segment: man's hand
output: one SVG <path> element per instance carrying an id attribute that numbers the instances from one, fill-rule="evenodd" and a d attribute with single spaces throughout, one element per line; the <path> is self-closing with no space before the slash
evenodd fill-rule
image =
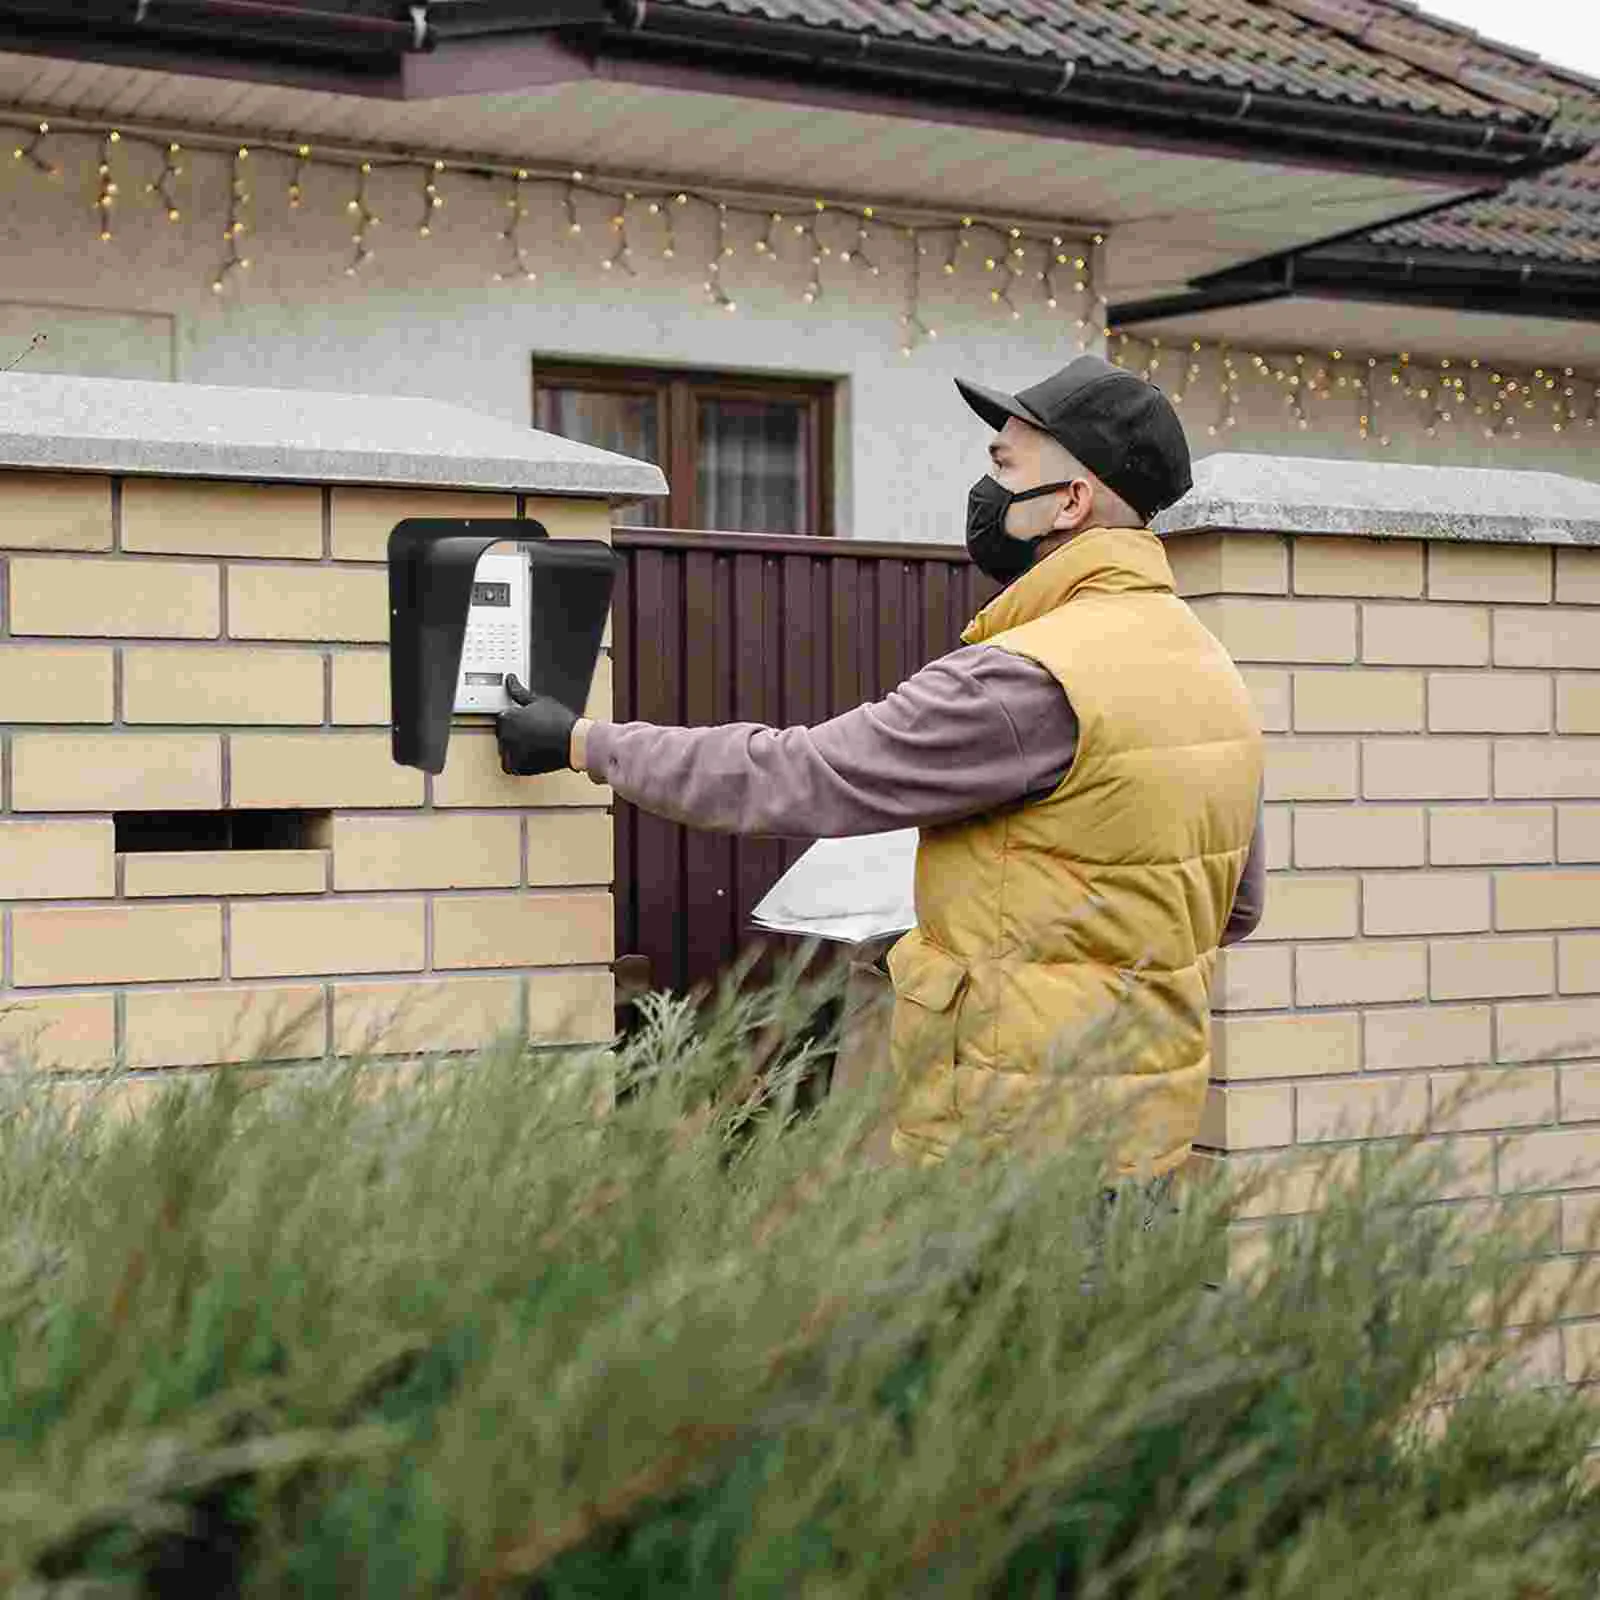
<path id="1" fill-rule="evenodd" d="M 532 694 L 513 673 L 504 680 L 507 694 L 515 703 L 514 709 L 501 712 L 496 719 L 496 734 L 503 771 L 510 775 L 531 776 L 563 770 L 568 767 L 572 729 L 578 720 L 577 716 L 551 697 Z"/>

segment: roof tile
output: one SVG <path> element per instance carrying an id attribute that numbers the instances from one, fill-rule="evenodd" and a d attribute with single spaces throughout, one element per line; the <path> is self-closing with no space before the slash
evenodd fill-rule
<path id="1" fill-rule="evenodd" d="M 1556 105 L 1555 132 L 1600 141 L 1600 85 L 1418 10 L 1409 0 L 664 0 L 667 4 L 745 14 L 887 38 L 912 39 L 1034 60 L 1050 59 L 1320 100 L 1529 126 Z M 1600 155 L 1600 150 L 1583 161 L 1510 186 L 1503 194 L 1368 235 L 1376 243 L 1420 250 L 1465 251 L 1574 263 L 1600 262 Z"/>
<path id="2" fill-rule="evenodd" d="M 756 0 L 762 13 L 774 19 L 887 37 L 909 37 L 1036 58 L 1047 55 L 1131 71 L 1159 71 L 1200 81 L 1228 80 L 1269 92 L 1446 114 L 1527 122 L 1528 112 L 1431 72 L 1399 56 L 1344 37 L 1322 24 L 1291 13 L 1280 0 L 915 0 Z M 698 10 L 742 11 L 741 0 L 668 0 Z M 1324 7 L 1336 0 L 1311 0 Z"/>

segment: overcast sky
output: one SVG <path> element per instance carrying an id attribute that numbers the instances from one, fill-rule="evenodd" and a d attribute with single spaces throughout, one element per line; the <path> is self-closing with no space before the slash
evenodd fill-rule
<path id="1" fill-rule="evenodd" d="M 1600 78 L 1600 0 L 1420 0 L 1421 9 L 1472 28 L 1485 37 L 1513 44 L 1542 55 L 1547 60 Z"/>

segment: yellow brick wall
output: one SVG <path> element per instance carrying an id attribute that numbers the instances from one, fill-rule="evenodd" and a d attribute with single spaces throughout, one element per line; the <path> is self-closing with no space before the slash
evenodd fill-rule
<path id="1" fill-rule="evenodd" d="M 1274 1227 L 1316 1205 L 1317 1180 L 1368 1140 L 1414 1135 L 1449 1146 L 1457 1170 L 1438 1197 L 1492 1226 L 1529 1224 L 1528 1250 L 1550 1258 L 1522 1315 L 1532 1318 L 1572 1271 L 1600 1267 L 1582 1248 L 1600 1206 L 1600 550 L 1259 534 L 1172 535 L 1166 543 L 1182 593 L 1240 664 L 1266 729 L 1269 872 L 1266 917 L 1254 937 L 1221 954 L 1214 992 L 1214 1075 L 1196 1159 L 1243 1173 L 1266 1167 L 1273 1180 L 1236 1228 L 1234 1262 L 1249 1262 Z M 1532 1345 L 1541 1382 L 1570 1381 L 1600 1348 L 1600 1289 Z M 1448 1097 L 1470 1084 L 1476 1097 L 1452 1108 Z"/>
<path id="2" fill-rule="evenodd" d="M 502 494 L 162 479 L 0 470 L 0 775 L 0 1071 L 29 1060 L 66 1074 L 121 1061 L 140 1073 L 262 1057 L 291 1062 L 356 1051 L 468 1050 L 510 1027 L 538 1045 L 605 1041 L 613 1035 L 611 791 L 578 774 L 512 780 L 500 772 L 485 718 L 457 722 L 446 770 L 436 778 L 393 764 L 389 751 L 387 532 L 405 516 L 539 517 L 553 537 L 610 538 L 604 504 Z M 303 808 L 332 813 L 323 835 L 295 849 L 115 852 L 113 812 Z M 610 715 L 612 666 L 603 653 L 588 710 Z"/>

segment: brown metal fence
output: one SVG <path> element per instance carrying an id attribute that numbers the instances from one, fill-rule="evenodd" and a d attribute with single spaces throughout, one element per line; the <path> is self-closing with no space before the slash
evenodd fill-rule
<path id="1" fill-rule="evenodd" d="M 626 564 L 619 574 L 613 620 L 614 718 L 688 727 L 747 721 L 779 727 L 815 724 L 884 695 L 930 660 L 958 646 L 960 630 L 1000 587 L 974 568 L 963 547 L 871 543 L 803 537 L 617 528 L 613 539 Z M 753 969 L 753 981 L 770 972 L 772 955 L 799 942 L 758 934 L 748 923 L 753 906 L 811 842 L 737 837 L 688 828 L 651 815 L 619 800 L 615 804 L 616 944 L 619 960 L 619 1001 L 639 983 L 684 994 L 702 979 L 709 984 L 746 946 L 765 944 L 769 955 Z"/>

